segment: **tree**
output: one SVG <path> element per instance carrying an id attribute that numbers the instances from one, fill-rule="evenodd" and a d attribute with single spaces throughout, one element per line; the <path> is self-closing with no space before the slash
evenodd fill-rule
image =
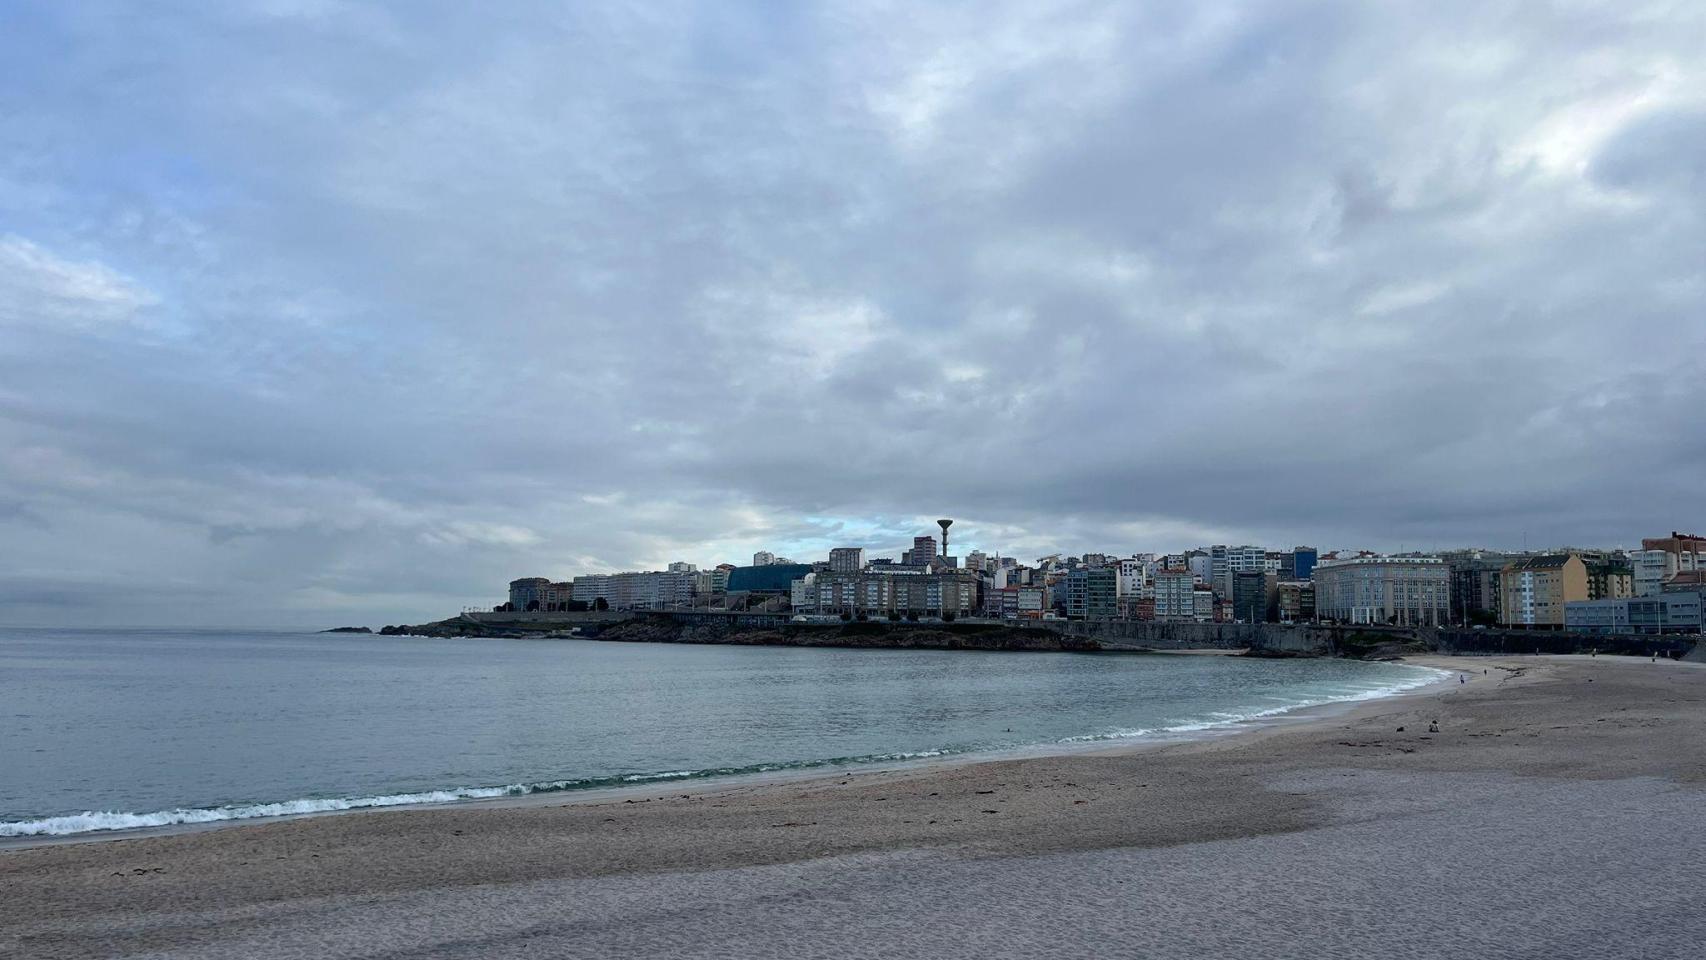
<path id="1" fill-rule="evenodd" d="M 956 618 L 956 613 L 952 611 L 945 611 L 942 615 L 943 622 L 953 622 Z"/>
<path id="2" fill-rule="evenodd" d="M 536 599 L 534 600 L 530 600 L 526 605 L 525 610 L 528 612 L 534 612 L 539 610 L 540 606 L 540 602 Z"/>
<path id="3" fill-rule="evenodd" d="M 852 614 L 847 611 L 842 611 L 840 614 L 840 619 L 844 622 L 850 622 L 852 619 Z"/>
<path id="4" fill-rule="evenodd" d="M 593 605 L 593 609 L 597 611 L 606 611 L 610 608 L 607 599 L 601 596 L 595 599 Z"/>

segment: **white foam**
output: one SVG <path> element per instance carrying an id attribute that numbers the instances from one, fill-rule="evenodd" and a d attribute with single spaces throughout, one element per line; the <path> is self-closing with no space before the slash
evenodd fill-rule
<path id="1" fill-rule="evenodd" d="M 752 767 L 697 771 L 686 770 L 627 775 L 605 780 L 561 781 L 488 787 L 462 788 L 350 798 L 307 799 L 205 808 L 182 808 L 144 813 L 92 811 L 25 821 L 0 822 L 0 838 L 59 836 L 108 831 L 197 824 L 399 806 L 440 804 L 557 791 L 598 784 L 656 782 L 696 777 L 799 770 L 874 762 L 888 762 L 939 757 L 960 751 L 931 749 L 829 760 L 757 765 Z M 1060 743 L 1079 743 L 1195 732 L 1216 729 L 1318 705 L 1376 699 L 1424 686 L 1449 676 L 1449 672 L 1430 668 L 1415 668 L 1426 672 L 1415 678 L 1365 690 L 1310 699 L 1286 701 L 1279 706 L 1243 713 L 1211 712 L 1212 719 L 1188 720 L 1154 728 L 1112 731 L 1061 739 Z"/>

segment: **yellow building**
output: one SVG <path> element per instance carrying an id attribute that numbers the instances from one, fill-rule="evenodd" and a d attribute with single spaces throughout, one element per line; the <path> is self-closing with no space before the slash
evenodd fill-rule
<path id="1" fill-rule="evenodd" d="M 1588 567 L 1579 555 L 1572 554 L 1552 554 L 1526 558 L 1506 565 L 1501 572 L 1501 623 L 1514 626 L 1563 626 L 1565 622 L 1565 603 L 1592 599 Z"/>

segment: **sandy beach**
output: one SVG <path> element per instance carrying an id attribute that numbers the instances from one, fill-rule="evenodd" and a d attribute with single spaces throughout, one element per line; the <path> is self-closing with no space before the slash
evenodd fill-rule
<path id="1" fill-rule="evenodd" d="M 1359 957 L 1370 956 L 1697 957 L 1706 932 L 1698 885 L 1706 844 L 1695 827 L 1706 799 L 1706 668 L 1620 657 L 1421 660 L 1469 679 L 1290 723 L 1186 743 L 567 802 L 382 811 L 0 852 L 0 955 L 11 957 L 757 957 L 928 956 Z"/>

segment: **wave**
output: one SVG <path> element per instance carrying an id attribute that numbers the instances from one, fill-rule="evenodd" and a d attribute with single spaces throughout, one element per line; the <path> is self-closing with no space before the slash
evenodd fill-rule
<path id="1" fill-rule="evenodd" d="M 285 801 L 164 810 L 144 813 L 89 811 L 33 820 L 0 822 L 0 838 L 72 835 L 97 832 L 199 824 L 401 806 L 428 805 L 634 785 L 893 762 L 944 756 L 959 751 L 943 749 L 691 770 L 644 773 L 484 787 L 451 788 L 419 792 L 345 798 L 308 798 Z"/>
<path id="2" fill-rule="evenodd" d="M 1160 727 L 1116 730 L 1064 738 L 1059 743 L 1088 743 L 1197 732 L 1219 729 L 1285 714 L 1293 711 L 1332 704 L 1361 702 L 1395 695 L 1438 682 L 1450 676 L 1450 672 L 1428 667 L 1414 667 L 1427 672 L 1414 678 L 1365 690 L 1294 700 L 1283 700 L 1279 706 L 1246 712 L 1213 711 L 1207 715 L 1211 718 L 1175 721 Z"/>
<path id="3" fill-rule="evenodd" d="M 92 811 L 28 820 L 0 822 L 0 838 L 55 836 L 269 818 L 377 808 L 439 804 L 625 786 L 887 763 L 961 755 L 980 751 L 1014 748 L 1021 744 L 958 747 L 798 761 L 545 781 L 497 786 L 454 788 L 359 797 L 307 798 L 284 801 L 163 810 L 143 813 Z M 1414 668 L 1427 672 L 1414 678 L 1369 689 L 1281 702 L 1278 706 L 1247 712 L 1212 712 L 1207 719 L 1184 720 L 1153 728 L 1126 729 L 1062 738 L 1053 742 L 1063 744 L 1089 743 L 1199 732 L 1262 719 L 1313 706 L 1362 701 L 1394 695 L 1439 681 L 1450 673 L 1432 668 Z"/>

